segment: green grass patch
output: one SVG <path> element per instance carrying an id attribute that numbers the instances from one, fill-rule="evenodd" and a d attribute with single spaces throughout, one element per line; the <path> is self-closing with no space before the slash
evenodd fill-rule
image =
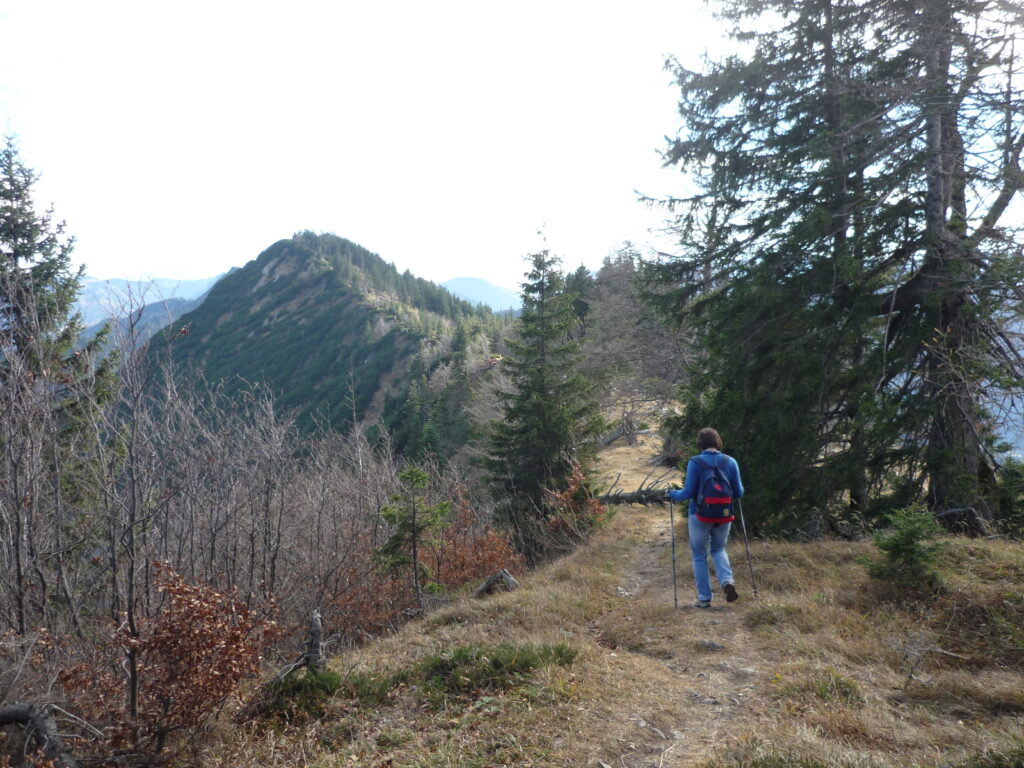
<path id="1" fill-rule="evenodd" d="M 795 758 L 788 755 L 777 754 L 773 755 L 761 755 L 747 759 L 742 758 L 725 762 L 713 761 L 705 764 L 705 768 L 835 768 L 834 764 L 829 764 L 813 758 Z"/>
<path id="2" fill-rule="evenodd" d="M 306 671 L 301 674 L 294 674 L 268 685 L 265 702 L 257 708 L 257 714 L 264 719 L 279 719 L 287 721 L 321 718 L 326 715 L 332 701 L 337 699 L 354 700 L 361 706 L 376 706 L 386 702 L 398 686 L 409 676 L 403 672 L 390 676 L 357 673 L 353 672 L 346 675 L 330 670 L 315 672 Z"/>
<path id="3" fill-rule="evenodd" d="M 833 669 L 826 669 L 815 680 L 815 693 L 824 701 L 852 706 L 858 706 L 863 704 L 864 700 L 856 683 L 852 680 L 841 675 Z"/>
<path id="4" fill-rule="evenodd" d="M 424 658 L 412 672 L 412 677 L 422 680 L 425 689 L 432 698 L 508 690 L 526 681 L 535 670 L 548 665 L 567 666 L 575 660 L 578 651 L 565 644 L 549 645 L 521 645 L 503 643 L 491 646 L 473 644 L 458 647 Z"/>
<path id="5" fill-rule="evenodd" d="M 337 695 L 342 685 L 342 676 L 334 671 L 311 672 L 307 670 L 304 674 L 294 674 L 273 683 L 268 687 L 268 702 L 260 708 L 260 713 L 263 717 L 289 720 L 322 716 L 331 700 Z"/>
<path id="6" fill-rule="evenodd" d="M 266 703 L 258 708 L 258 715 L 267 719 L 293 720 L 324 717 L 331 702 L 340 698 L 365 707 L 381 706 L 392 700 L 400 689 L 410 691 L 434 705 L 444 704 L 450 699 L 476 698 L 483 694 L 511 690 L 527 682 L 535 671 L 548 665 L 569 666 L 579 652 L 566 644 L 546 645 L 501 643 L 497 645 L 463 645 L 426 657 L 411 667 L 389 675 L 352 673 L 345 676 L 333 671 L 292 675 L 269 686 Z"/>

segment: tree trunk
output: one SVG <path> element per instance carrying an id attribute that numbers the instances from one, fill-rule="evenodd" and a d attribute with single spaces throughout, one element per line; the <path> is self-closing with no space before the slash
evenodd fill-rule
<path id="1" fill-rule="evenodd" d="M 978 340 L 977 322 L 970 304 L 970 284 L 974 271 L 964 243 L 965 189 L 963 145 L 956 119 L 958 110 L 949 84 L 955 22 L 946 3 L 932 3 L 925 15 L 922 42 L 927 46 L 926 161 L 927 186 L 925 204 L 927 263 L 933 266 L 937 307 L 930 313 L 935 336 L 927 346 L 927 365 L 934 409 L 928 449 L 929 493 L 932 509 L 973 508 L 981 520 L 991 521 L 992 514 L 981 492 L 979 481 L 984 463 L 980 401 L 971 384 L 976 378 L 968 371 L 972 363 L 968 353 Z"/>

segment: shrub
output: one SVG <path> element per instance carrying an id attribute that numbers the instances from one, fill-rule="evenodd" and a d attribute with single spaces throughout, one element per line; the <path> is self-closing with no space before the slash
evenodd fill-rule
<path id="1" fill-rule="evenodd" d="M 893 584 L 899 587 L 937 591 L 941 585 L 941 580 L 936 568 L 945 549 L 945 543 L 934 540 L 944 532 L 928 511 L 920 508 L 909 508 L 895 511 L 890 516 L 891 529 L 877 532 L 874 536 L 874 544 L 882 554 L 880 559 L 865 558 L 861 560 L 872 578 Z"/>
<path id="2" fill-rule="evenodd" d="M 545 502 L 548 510 L 546 521 L 546 532 L 549 538 L 547 546 L 555 551 L 569 550 L 578 543 L 586 540 L 606 519 L 607 509 L 597 498 L 589 481 L 578 462 L 574 460 L 570 465 L 571 471 L 563 490 L 547 490 Z"/>
<path id="3" fill-rule="evenodd" d="M 102 646 L 95 649 L 95 656 L 61 672 L 61 684 L 80 713 L 102 730 L 103 738 L 82 738 L 83 750 L 115 761 L 119 755 L 145 755 L 153 761 L 185 743 L 212 719 L 238 690 L 241 681 L 259 674 L 262 649 L 280 633 L 277 627 L 228 595 L 206 586 L 189 584 L 170 568 L 156 563 L 158 589 L 168 595 L 168 604 L 156 618 L 138 622 L 139 634 L 133 636 L 125 620 Z M 132 714 L 127 703 L 131 678 L 121 669 L 128 650 L 134 649 L 137 662 L 137 710 Z"/>

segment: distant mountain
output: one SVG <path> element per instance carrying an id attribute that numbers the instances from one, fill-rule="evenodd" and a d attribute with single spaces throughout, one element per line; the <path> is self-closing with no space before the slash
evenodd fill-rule
<path id="1" fill-rule="evenodd" d="M 521 305 L 521 298 L 516 292 L 496 285 L 483 279 L 472 277 L 457 277 L 442 283 L 453 295 L 475 304 L 482 304 L 497 312 L 509 310 L 518 310 Z"/>
<path id="2" fill-rule="evenodd" d="M 82 314 L 84 325 L 88 327 L 105 320 L 125 316 L 129 307 L 137 308 L 149 304 L 157 305 L 169 299 L 193 300 L 205 294 L 223 275 L 195 280 L 184 280 L 165 278 L 156 278 L 148 280 L 130 280 L 118 278 L 100 279 L 88 275 L 83 277 L 80 293 L 75 308 Z"/>
<path id="3" fill-rule="evenodd" d="M 131 334 L 136 343 L 144 342 L 161 329 L 169 325 L 182 315 L 196 308 L 204 300 L 205 294 L 192 299 L 172 298 L 152 302 L 132 311 L 132 316 L 107 317 L 92 324 L 84 329 L 80 337 L 82 345 L 95 336 L 107 324 L 112 325 L 106 349 L 114 348 L 122 340 L 127 340 Z"/>
<path id="4" fill-rule="evenodd" d="M 319 422 L 343 430 L 355 414 L 360 419 L 381 417 L 397 434 L 396 448 L 449 450 L 465 431 L 456 413 L 470 396 L 467 378 L 450 375 L 457 351 L 464 361 L 467 347 L 488 337 L 489 328 L 500 321 L 488 311 L 456 298 L 437 285 L 405 273 L 359 245 L 333 235 L 305 232 L 270 246 L 254 260 L 217 282 L 201 305 L 180 317 L 168 332 L 155 335 L 150 354 L 159 355 L 168 349 L 177 369 L 200 374 L 209 382 L 221 382 L 228 394 L 259 382 L 269 387 L 282 411 L 293 413 L 300 427 L 308 430 Z M 434 403 L 442 399 L 451 406 L 446 417 Z M 446 366 L 449 373 L 436 379 L 433 374 Z"/>

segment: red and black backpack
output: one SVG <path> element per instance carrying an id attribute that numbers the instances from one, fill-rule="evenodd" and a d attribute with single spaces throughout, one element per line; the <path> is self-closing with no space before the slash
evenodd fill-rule
<path id="1" fill-rule="evenodd" d="M 717 465 L 718 454 L 714 454 L 711 465 L 707 463 L 703 455 L 693 457 L 695 461 L 701 469 L 701 478 L 698 484 L 697 507 L 696 517 L 702 522 L 714 524 L 731 522 L 735 519 L 732 510 L 733 497 L 731 485 L 722 471 Z"/>

